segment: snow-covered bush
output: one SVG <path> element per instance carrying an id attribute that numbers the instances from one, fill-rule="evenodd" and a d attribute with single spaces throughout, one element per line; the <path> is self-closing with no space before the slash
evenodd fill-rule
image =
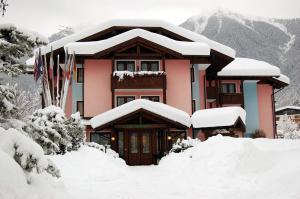
<path id="1" fill-rule="evenodd" d="M 277 132 L 278 136 L 287 139 L 300 139 L 300 130 L 298 124 L 293 121 L 286 113 L 285 115 L 281 116 L 278 122 L 277 128 Z"/>
<path id="2" fill-rule="evenodd" d="M 59 107 L 53 106 L 48 107 L 35 111 L 28 121 L 28 125 L 23 128 L 24 131 L 28 133 L 28 135 L 32 137 L 43 149 L 46 154 L 55 154 L 59 153 L 64 154 L 67 150 L 71 150 L 71 138 L 68 133 L 65 123 L 67 119 L 63 111 Z"/>
<path id="3" fill-rule="evenodd" d="M 60 177 L 60 173 L 59 171 L 50 159 L 47 159 L 41 147 L 31 139 L 18 131 L 14 129 L 10 129 L 6 130 L 0 127 L 0 150 L 4 152 L 14 159 L 23 170 L 27 177 L 30 176 L 30 173 L 33 172 L 39 173 L 46 172 L 50 174 L 55 177 Z M 30 178 L 26 179 L 29 180 Z"/>
<path id="4" fill-rule="evenodd" d="M 278 122 L 277 128 L 277 132 L 278 136 L 287 139 L 300 139 L 300 130 L 298 124 L 293 121 L 286 113 L 285 115 L 281 116 Z"/>
<path id="5" fill-rule="evenodd" d="M 76 113 L 71 115 L 71 118 L 65 121 L 66 128 L 68 133 L 71 138 L 72 150 L 77 150 L 81 147 L 80 146 L 84 144 L 85 137 L 84 130 L 85 129 L 83 123 L 82 125 L 81 118 L 79 112 Z"/>
<path id="6" fill-rule="evenodd" d="M 6 85 L 0 85 L 0 114 L 1 118 L 5 118 L 5 119 L 14 117 L 17 112 L 17 108 L 18 109 L 14 104 L 13 102 L 14 102 L 16 95 L 17 92 L 16 91 L 15 86 L 11 86 L 8 84 Z"/>
<path id="7" fill-rule="evenodd" d="M 93 142 L 87 142 L 85 145 L 89 147 L 91 147 L 99 150 L 105 153 L 110 155 L 111 156 L 116 158 L 119 157 L 119 154 L 117 153 L 113 150 L 97 143 Z"/>
<path id="8" fill-rule="evenodd" d="M 255 139 L 256 138 L 266 138 L 266 136 L 265 132 L 261 129 L 257 129 L 253 132 L 252 137 L 253 138 Z"/>
<path id="9" fill-rule="evenodd" d="M 186 138 L 188 139 L 178 139 L 173 145 L 171 150 L 170 151 L 170 152 L 179 153 L 184 151 L 189 148 L 193 147 L 197 144 L 201 142 L 199 139 L 193 139 L 189 137 Z"/>
<path id="10" fill-rule="evenodd" d="M 44 150 L 45 154 L 63 154 L 69 151 L 73 150 L 77 150 L 84 141 L 84 128 L 81 122 L 80 116 L 77 114 L 72 115 L 71 119 L 67 119 L 64 113 L 61 108 L 54 106 L 51 106 L 35 111 L 28 121 L 28 125 L 27 125 L 22 129 L 30 135 Z"/>

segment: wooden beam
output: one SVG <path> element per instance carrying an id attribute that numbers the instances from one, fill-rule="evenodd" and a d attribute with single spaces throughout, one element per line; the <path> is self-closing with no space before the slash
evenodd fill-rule
<path id="1" fill-rule="evenodd" d="M 144 129 L 151 128 L 149 129 L 158 128 L 166 128 L 167 126 L 167 124 L 116 124 L 115 123 L 114 128 L 119 129 Z"/>

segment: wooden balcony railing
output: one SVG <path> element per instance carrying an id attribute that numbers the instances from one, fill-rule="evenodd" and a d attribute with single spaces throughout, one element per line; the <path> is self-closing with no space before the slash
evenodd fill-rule
<path id="1" fill-rule="evenodd" d="M 218 95 L 218 89 L 217 91 L 216 87 L 206 87 L 207 100 L 208 99 L 217 99 Z"/>
<path id="2" fill-rule="evenodd" d="M 223 104 L 243 104 L 243 94 L 241 93 L 233 93 L 231 94 L 220 94 L 220 103 Z"/>
<path id="3" fill-rule="evenodd" d="M 206 87 L 206 91 L 207 99 L 210 100 L 218 100 L 219 102 L 219 104 L 243 104 L 243 94 L 241 93 L 219 93 L 219 91 L 215 88 L 217 87 Z"/>
<path id="4" fill-rule="evenodd" d="M 112 75 L 111 78 L 111 85 L 112 89 L 141 89 L 145 88 L 150 89 L 161 89 L 166 88 L 166 74 L 146 74 L 142 75 L 138 75 L 130 76 L 125 76 L 121 79 L 117 76 Z"/>

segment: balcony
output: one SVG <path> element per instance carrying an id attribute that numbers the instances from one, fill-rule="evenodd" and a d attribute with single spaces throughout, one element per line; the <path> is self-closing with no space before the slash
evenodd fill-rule
<path id="1" fill-rule="evenodd" d="M 218 95 L 218 89 L 217 91 L 216 87 L 206 87 L 206 89 L 207 99 L 212 100 L 213 99 L 217 99 Z"/>
<path id="2" fill-rule="evenodd" d="M 114 89 L 145 89 L 143 88 L 152 89 L 162 89 L 166 88 L 166 76 L 165 72 L 159 72 L 161 71 L 155 72 L 144 72 L 140 71 L 142 72 L 127 72 L 123 73 L 119 72 L 112 74 L 111 79 L 111 88 Z"/>
<path id="3" fill-rule="evenodd" d="M 243 104 L 243 94 L 241 93 L 236 93 L 228 94 L 230 93 L 222 94 L 224 93 L 218 95 L 220 95 L 220 104 Z"/>

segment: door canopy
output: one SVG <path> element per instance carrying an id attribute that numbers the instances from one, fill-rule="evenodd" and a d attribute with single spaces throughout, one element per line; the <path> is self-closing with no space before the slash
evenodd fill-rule
<path id="1" fill-rule="evenodd" d="M 137 99 L 132 101 L 105 112 L 96 116 L 90 120 L 90 125 L 91 123 L 92 128 L 101 128 L 105 126 L 108 126 L 115 123 L 121 119 L 129 116 L 140 111 L 148 112 L 149 113 L 164 120 L 170 122 L 168 123 L 174 124 L 183 128 L 189 128 L 191 125 L 191 119 L 188 113 L 168 105 L 158 102 L 153 102 L 148 100 L 142 99 Z"/>

